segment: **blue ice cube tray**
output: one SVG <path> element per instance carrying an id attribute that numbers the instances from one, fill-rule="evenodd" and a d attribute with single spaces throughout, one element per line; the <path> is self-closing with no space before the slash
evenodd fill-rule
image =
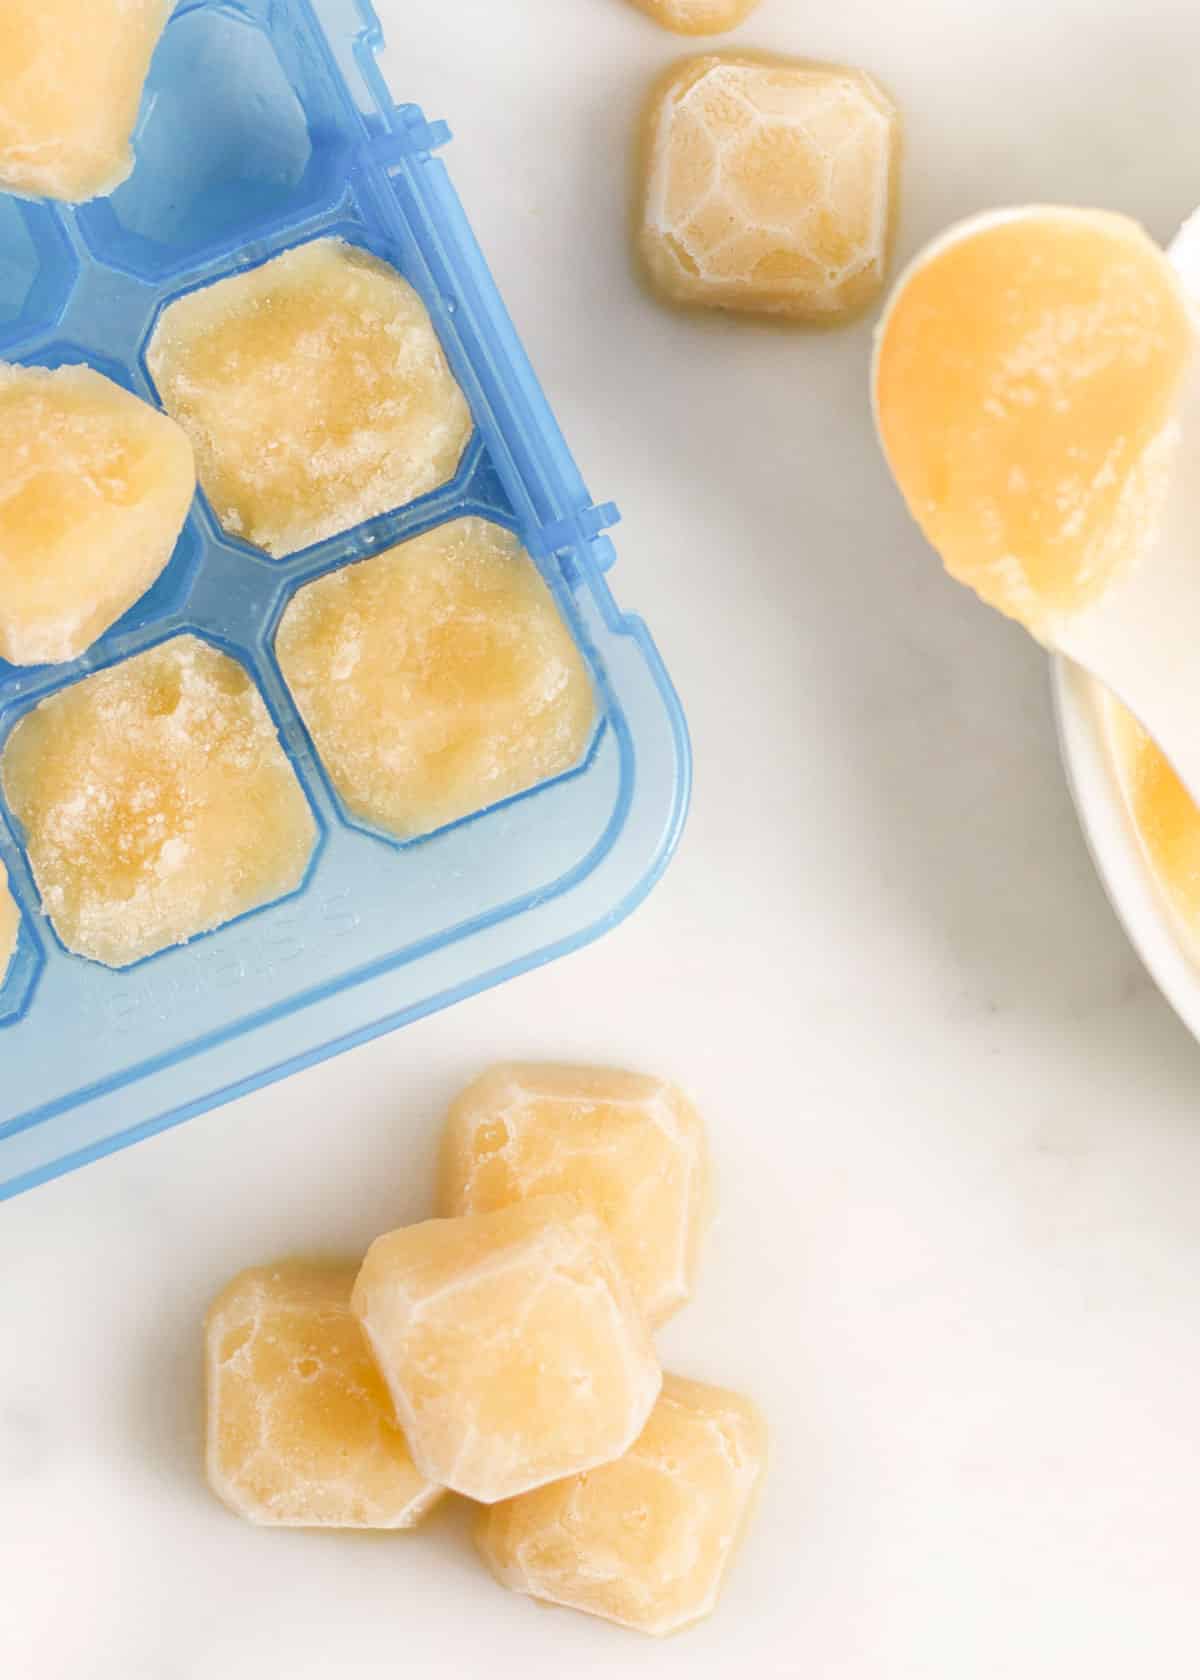
<path id="1" fill-rule="evenodd" d="M 22 669 L 0 663 L 0 747 L 25 711 L 80 677 L 184 631 L 210 639 L 242 661 L 257 681 L 315 813 L 321 838 L 303 886 L 288 898 L 118 973 L 66 952 L 41 910 L 16 819 L 0 799 L 0 852 L 23 918 L 16 955 L 0 990 L 0 1197 L 12 1194 L 574 949 L 619 922 L 645 896 L 673 852 L 686 810 L 691 764 L 682 711 L 645 625 L 617 608 L 606 581 L 616 509 L 594 504 L 528 363 L 437 151 L 450 135 L 413 105 L 395 105 L 376 62 L 382 35 L 368 0 L 179 0 L 153 60 L 135 140 L 136 170 L 112 197 L 73 209 L 0 195 L 0 359 L 44 365 L 85 362 L 153 401 L 145 347 L 160 311 L 179 294 L 317 237 L 337 235 L 392 262 L 422 295 L 473 410 L 476 432 L 453 482 L 420 500 L 279 562 L 222 532 L 202 494 L 156 587 L 73 665 Z M 602 716 L 586 762 L 568 774 L 420 841 L 398 844 L 357 826 L 338 802 L 283 682 L 273 652 L 273 635 L 286 602 L 305 581 L 468 512 L 515 529 L 538 562 L 592 670 Z"/>

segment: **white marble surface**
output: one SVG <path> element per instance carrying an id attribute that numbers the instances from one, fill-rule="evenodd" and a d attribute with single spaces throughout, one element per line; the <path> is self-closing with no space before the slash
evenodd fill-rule
<path id="1" fill-rule="evenodd" d="M 634 287 L 624 249 L 626 150 L 643 85 L 680 47 L 619 0 L 384 0 L 392 84 L 457 126 L 451 165 L 597 495 L 618 495 L 627 515 L 616 587 L 655 624 L 689 706 L 699 760 L 694 816 L 677 866 L 631 924 L 572 959 L 0 1208 L 0 1674 L 11 1680 L 381 1680 L 400 1674 L 724 1677 L 736 1672 L 829 1680 L 1117 1680 L 1195 1669 L 1200 1053 L 1144 979 L 1093 879 L 1056 764 L 1043 661 L 1031 644 L 942 580 L 890 493 L 872 443 L 864 395 L 868 330 L 812 338 L 665 316 Z M 759 1520 L 714 1621 L 662 1647 L 509 1597 L 482 1574 L 451 1511 L 418 1537 L 348 1539 L 243 1528 L 207 1495 L 198 1468 L 198 1324 L 207 1299 L 237 1267 L 301 1247 L 361 1248 L 379 1229 L 424 1212 L 437 1116 L 458 1083 L 491 1057 L 517 1053 L 617 1060 L 673 1073 L 691 1086 L 712 1122 L 723 1187 L 700 1299 L 663 1338 L 671 1364 L 757 1394 L 774 1424 L 775 1468 Z M 910 249 L 954 215 L 1007 199 L 1099 200 L 1137 213 L 1164 237 L 1200 197 L 1194 94 L 1200 39 L 1195 0 L 913 0 L 906 6 L 766 0 L 741 42 L 861 62 L 882 74 L 911 115 L 903 244 Z"/>

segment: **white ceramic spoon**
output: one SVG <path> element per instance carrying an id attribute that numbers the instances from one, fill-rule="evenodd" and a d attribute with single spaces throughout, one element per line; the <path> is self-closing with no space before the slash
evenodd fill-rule
<path id="1" fill-rule="evenodd" d="M 1098 601 L 1063 623 L 1055 637 L 1055 648 L 1100 681 L 1138 719 L 1169 760 L 1195 800 L 1200 805 L 1200 353 L 1187 378 L 1178 415 L 1180 441 L 1163 521 L 1155 541 L 1131 573 L 1114 581 Z M 1199 213 L 1187 222 L 1168 251 L 1194 307 L 1200 315 L 1200 217 Z"/>

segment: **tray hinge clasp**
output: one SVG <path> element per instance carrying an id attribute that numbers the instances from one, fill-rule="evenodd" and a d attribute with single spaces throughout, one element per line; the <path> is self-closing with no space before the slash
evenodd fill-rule
<path id="1" fill-rule="evenodd" d="M 527 542 L 528 551 L 539 559 L 567 549 L 594 544 L 594 556 L 605 571 L 615 556 L 612 544 L 600 535 L 620 522 L 621 514 L 615 503 L 592 504 L 567 517 L 544 524 L 533 532 Z"/>
<path id="2" fill-rule="evenodd" d="M 404 126 L 375 133 L 367 140 L 364 150 L 371 160 L 385 169 L 409 159 L 428 155 L 447 145 L 453 137 L 449 124 L 441 120 L 428 121 L 416 106 L 400 111 Z"/>

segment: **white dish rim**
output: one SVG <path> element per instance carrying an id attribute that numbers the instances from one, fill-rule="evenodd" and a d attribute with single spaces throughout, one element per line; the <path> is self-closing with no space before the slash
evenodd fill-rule
<path id="1" fill-rule="evenodd" d="M 1157 885 L 1128 810 L 1109 746 L 1102 708 L 1106 697 L 1099 682 L 1062 655 L 1051 659 L 1051 685 L 1061 758 L 1082 831 L 1102 884 L 1117 917 L 1154 982 L 1195 1038 L 1200 1039 L 1200 952 L 1193 952 Z"/>

